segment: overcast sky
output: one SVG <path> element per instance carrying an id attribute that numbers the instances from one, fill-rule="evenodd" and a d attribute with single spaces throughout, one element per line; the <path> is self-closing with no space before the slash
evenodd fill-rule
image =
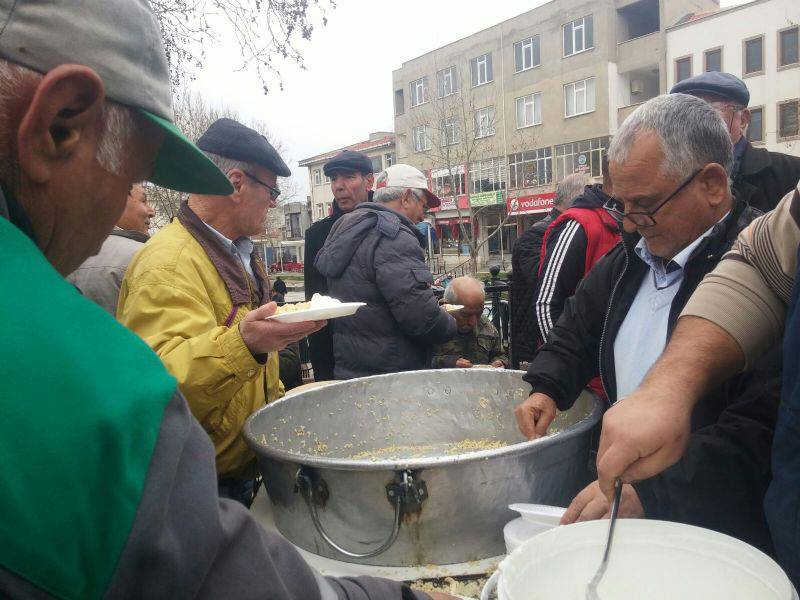
<path id="1" fill-rule="evenodd" d="M 295 166 L 301 159 L 366 139 L 371 131 L 393 131 L 392 74 L 403 62 L 543 4 L 545 0 L 501 0 L 494 2 L 470 0 L 337 0 L 338 7 L 329 13 L 328 26 L 318 24 L 310 42 L 297 45 L 303 54 L 306 71 L 286 62 L 282 67 L 284 90 L 280 91 L 276 84 L 265 97 L 257 77 L 253 73 L 233 71 L 237 64 L 237 48 L 223 43 L 209 49 L 208 59 L 192 88 L 213 102 L 228 104 L 244 115 L 266 122 L 288 150 L 287 160 L 304 196 L 307 192 L 307 169 Z M 722 7 L 741 3 L 745 0 L 722 0 Z"/>

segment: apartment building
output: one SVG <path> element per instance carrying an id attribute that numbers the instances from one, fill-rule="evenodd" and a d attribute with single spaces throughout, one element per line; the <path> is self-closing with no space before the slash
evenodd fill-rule
<path id="1" fill-rule="evenodd" d="M 378 173 L 388 166 L 395 164 L 395 135 L 391 132 L 376 132 L 369 134 L 369 139 L 327 152 L 299 161 L 299 167 L 308 167 L 311 212 L 312 220 L 317 221 L 329 215 L 332 209 L 333 197 L 330 188 L 330 180 L 323 174 L 323 166 L 330 159 L 344 150 L 358 151 L 370 157 L 373 164 L 373 172 Z"/>
<path id="2" fill-rule="evenodd" d="M 704 71 L 725 71 L 742 78 L 750 91 L 751 123 L 747 134 L 753 144 L 765 146 L 768 150 L 800 155 L 800 2 L 796 0 L 756 0 L 749 3 L 732 7 L 709 14 L 704 12 L 667 29 L 668 85 L 672 85 L 676 82 Z"/>
<path id="3" fill-rule="evenodd" d="M 691 14 L 718 9 L 716 0 L 556 0 L 406 62 L 392 73 L 397 159 L 429 172 L 431 187 L 446 200 L 435 215 L 436 232 L 446 253 L 459 253 L 465 233 L 482 244 L 481 263 L 507 258 L 518 233 L 550 210 L 555 184 L 569 173 L 582 172 L 601 178 L 601 153 L 618 126 L 637 105 L 665 91 L 667 85 L 666 28 Z"/>

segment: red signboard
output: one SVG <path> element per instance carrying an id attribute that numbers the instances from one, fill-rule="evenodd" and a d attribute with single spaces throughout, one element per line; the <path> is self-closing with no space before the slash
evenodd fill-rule
<path id="1" fill-rule="evenodd" d="M 512 216 L 548 212 L 553 208 L 553 203 L 555 196 L 555 192 L 550 192 L 546 193 L 514 198 L 507 198 L 507 208 L 508 214 Z"/>
<path id="2" fill-rule="evenodd" d="M 435 213 L 441 211 L 452 210 L 456 210 L 456 206 L 452 196 L 447 196 L 443 197 L 440 197 L 441 203 L 440 207 L 430 208 L 428 212 Z M 463 210 L 470 208 L 469 198 L 465 195 L 460 195 L 458 198 L 458 208 Z"/>

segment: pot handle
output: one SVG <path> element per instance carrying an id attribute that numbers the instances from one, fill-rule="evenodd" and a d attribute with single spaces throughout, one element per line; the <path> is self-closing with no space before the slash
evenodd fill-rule
<path id="1" fill-rule="evenodd" d="M 369 558 L 382 553 L 392 546 L 399 535 L 401 510 L 401 496 L 397 495 L 394 500 L 394 517 L 392 530 L 388 538 L 376 548 L 367 552 L 361 553 L 352 552 L 343 548 L 332 539 L 324 529 L 319 518 L 316 505 L 313 499 L 313 485 L 309 475 L 301 468 L 296 475 L 296 482 L 303 495 L 314 525 L 317 531 L 327 544 L 340 553 L 348 557 L 359 559 Z"/>
<path id="2" fill-rule="evenodd" d="M 483 588 L 481 593 L 480 600 L 489 600 L 493 591 L 495 591 L 497 586 L 500 574 L 500 570 L 496 570 L 487 581 Z"/>

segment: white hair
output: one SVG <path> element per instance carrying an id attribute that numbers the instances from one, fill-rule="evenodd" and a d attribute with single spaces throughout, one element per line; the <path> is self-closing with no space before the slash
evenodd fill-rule
<path id="1" fill-rule="evenodd" d="M 222 172 L 226 174 L 234 169 L 252 173 L 256 170 L 253 164 L 244 161 L 232 159 L 208 152 L 203 152 Z"/>
<path id="2" fill-rule="evenodd" d="M 454 287 L 454 283 L 460 282 L 458 280 L 468 279 L 477 284 L 485 296 L 485 284 L 480 280 L 467 276 L 461 278 L 457 278 L 448 283 L 443 294 L 443 300 L 449 304 L 460 304 L 460 300 Z"/>
<path id="3" fill-rule="evenodd" d="M 131 109 L 110 100 L 106 100 L 101 113 L 103 128 L 100 135 L 96 157 L 99 164 L 106 170 L 120 176 L 123 160 L 128 149 L 135 126 Z M 7 107 L 10 100 L 19 97 L 19 92 L 27 80 L 38 81 L 42 78 L 41 74 L 25 67 L 0 59 L 0 115 L 4 122 L 7 117 Z M 4 164 L 3 169 L 3 174 L 8 167 Z M 12 132 L 2 131 L 6 136 Z"/>
<path id="4" fill-rule="evenodd" d="M 421 201 L 421 192 L 415 188 L 411 188 L 392 186 L 394 187 L 381 187 L 374 191 L 373 197 L 373 201 L 383 203 L 388 203 L 400 199 L 408 188 L 417 200 Z"/>
<path id="5" fill-rule="evenodd" d="M 705 101 L 691 95 L 676 93 L 656 97 L 637 108 L 623 123 L 609 147 L 608 156 L 610 162 L 621 163 L 627 161 L 634 142 L 641 133 L 653 132 L 659 138 L 665 159 L 660 166 L 661 173 L 677 180 L 688 176 L 709 163 L 719 163 L 730 176 L 733 164 L 733 154 L 729 132 L 722 118 L 716 110 Z"/>
<path id="6" fill-rule="evenodd" d="M 589 175 L 582 173 L 574 173 L 567 176 L 556 186 L 554 202 L 554 206 L 560 207 L 565 209 L 569 207 L 574 199 L 582 194 L 586 186 L 591 184 L 592 180 Z"/>

